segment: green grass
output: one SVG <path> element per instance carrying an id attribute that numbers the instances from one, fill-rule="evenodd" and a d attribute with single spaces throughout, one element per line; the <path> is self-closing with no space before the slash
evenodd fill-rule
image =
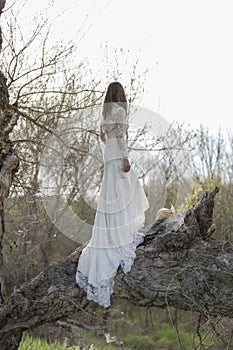
<path id="1" fill-rule="evenodd" d="M 46 338 L 38 337 L 31 336 L 29 332 L 25 332 L 21 341 L 19 348 L 19 350 L 80 350 L 80 346 L 74 346 L 68 347 L 65 339 L 63 343 L 57 342 L 53 343 L 49 342 Z M 105 340 L 94 336 L 91 332 L 84 330 L 80 330 L 79 334 L 82 336 L 82 342 L 86 345 L 85 350 L 119 350 L 119 347 L 112 344 L 106 344 Z"/>
<path id="2" fill-rule="evenodd" d="M 89 346 L 92 346 L 92 349 L 95 350 L 119 350 L 120 348 L 120 347 L 113 344 L 107 344 L 104 338 L 102 337 L 97 337 L 90 331 L 79 329 L 79 335 L 81 336 L 83 343 Z"/>
<path id="3" fill-rule="evenodd" d="M 180 341 L 179 340 L 176 330 L 170 323 L 161 323 L 160 327 L 153 330 L 135 333 L 136 332 L 128 332 L 118 338 L 124 342 L 123 349 L 138 350 L 180 350 L 180 342 L 185 349 L 191 349 L 193 346 L 198 344 L 198 340 L 196 337 L 192 337 L 191 333 L 181 328 L 179 330 Z M 20 345 L 19 350 L 80 350 L 80 346 L 72 346 L 68 347 L 66 338 L 60 342 L 50 342 L 44 337 L 34 337 L 29 332 L 25 332 Z M 85 343 L 85 350 L 118 350 L 122 348 L 114 344 L 106 344 L 104 337 L 97 337 L 90 331 L 78 328 L 78 331 L 74 326 L 73 333 L 77 333 L 82 342 L 83 346 Z M 211 339 L 208 335 L 203 343 L 207 346 L 211 344 Z"/>
<path id="4" fill-rule="evenodd" d="M 168 323 L 161 323 L 161 326 L 153 331 L 151 330 L 147 332 L 128 332 L 123 335 L 119 335 L 118 338 L 124 342 L 124 346 L 122 347 L 126 350 L 180 350 L 181 348 L 180 341 L 183 349 L 191 349 L 199 343 L 197 337 L 193 337 L 193 332 L 189 332 L 182 328 L 179 329 L 179 338 L 176 330 L 172 324 Z M 81 337 L 84 344 L 89 345 L 94 344 L 93 350 L 118 350 L 122 348 L 118 346 L 113 344 L 106 344 L 104 338 L 97 337 L 90 332 L 90 331 L 79 329 L 79 334 Z M 207 346 L 212 343 L 210 336 L 207 336 L 203 344 Z"/>
<path id="5" fill-rule="evenodd" d="M 125 345 L 129 345 L 130 349 L 139 350 L 145 349 L 148 350 L 181 350 L 181 343 L 184 349 L 191 349 L 198 344 L 198 338 L 192 338 L 190 333 L 181 328 L 179 330 L 179 337 L 176 330 L 170 323 L 165 323 L 153 331 L 149 331 L 141 334 L 129 333 L 121 338 L 124 342 Z M 211 344 L 211 339 L 207 336 L 203 344 L 207 345 Z"/>
<path id="6" fill-rule="evenodd" d="M 66 340 L 64 340 L 63 344 L 62 344 L 58 342 L 52 343 L 48 342 L 46 338 L 37 337 L 33 337 L 33 336 L 26 332 L 23 335 L 19 348 L 19 350 L 80 350 L 80 347 L 78 346 L 67 347 Z"/>

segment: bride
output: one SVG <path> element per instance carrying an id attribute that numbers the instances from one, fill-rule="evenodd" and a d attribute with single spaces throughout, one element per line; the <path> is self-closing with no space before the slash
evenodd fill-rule
<path id="1" fill-rule="evenodd" d="M 122 86 L 119 82 L 111 82 L 106 91 L 102 112 L 102 117 L 100 125 L 100 137 L 103 144 L 103 148 L 104 170 L 97 210 L 92 231 L 92 236 L 88 244 L 83 250 L 78 262 L 76 277 L 77 284 L 87 293 L 87 298 L 107 308 L 110 306 L 110 297 L 113 292 L 114 282 L 114 278 L 120 265 L 125 273 L 129 272 L 136 256 L 135 252 L 137 245 L 143 241 L 144 235 L 140 230 L 143 226 L 145 221 L 145 216 L 144 212 L 149 208 L 149 204 L 142 187 L 135 172 L 131 167 L 128 155 L 126 139 L 126 132 L 129 127 L 127 117 L 127 102 L 125 92 Z"/>

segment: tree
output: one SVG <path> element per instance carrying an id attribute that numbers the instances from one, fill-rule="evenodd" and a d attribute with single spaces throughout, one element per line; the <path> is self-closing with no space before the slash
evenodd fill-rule
<path id="1" fill-rule="evenodd" d="M 226 240 L 231 240 L 232 236 L 232 218 L 231 214 L 233 202 L 232 199 L 232 177 L 233 173 L 232 160 L 232 136 L 230 132 L 226 135 L 219 129 L 216 135 L 211 134 L 208 128 L 201 125 L 200 128 L 193 132 L 193 137 L 189 141 L 189 146 L 190 150 L 189 157 L 189 162 L 186 166 L 189 172 L 189 176 L 186 178 L 186 182 L 183 181 L 182 187 L 189 186 L 189 190 L 184 191 L 185 195 L 178 210 L 183 210 L 191 206 L 195 201 L 200 190 L 210 191 L 216 186 L 220 187 L 220 192 L 216 200 L 215 205 L 213 225 L 214 234 L 216 238 Z"/>
<path id="2" fill-rule="evenodd" d="M 208 238 L 208 231 L 211 225 L 214 205 L 214 198 L 218 191 L 217 187 L 213 192 L 200 192 L 198 203 L 192 208 L 179 215 L 175 215 L 157 221 L 147 229 L 145 240 L 137 249 L 137 256 L 131 271 L 126 276 L 120 269 L 116 277 L 115 295 L 119 298 L 129 298 L 133 303 L 143 306 L 156 306 L 164 308 L 171 305 L 184 310 L 194 310 L 206 315 L 219 315 L 233 317 L 231 291 L 233 286 L 232 273 L 233 250 L 231 244 L 224 241 L 219 241 Z M 33 328 L 48 321 L 62 319 L 74 313 L 82 313 L 91 302 L 86 299 L 86 295 L 77 285 L 75 281 L 76 264 L 82 248 L 78 248 L 74 253 L 59 262 L 48 267 L 36 277 L 12 293 L 7 304 L 0 311 L 0 345 L 2 350 L 9 349 L 17 349 L 19 343 L 24 330 Z"/>
<path id="3" fill-rule="evenodd" d="M 6 288 L 11 291 L 14 285 L 17 285 L 38 273 L 39 266 L 44 266 L 55 259 L 55 254 L 51 255 L 49 250 L 44 249 L 45 243 L 48 245 L 55 241 L 57 233 L 45 219 L 45 215 L 41 215 L 41 204 L 38 200 L 39 185 L 38 172 L 40 159 L 48 137 L 52 135 L 61 121 L 69 123 L 70 114 L 75 113 L 80 117 L 80 128 L 76 135 L 76 142 L 69 150 L 72 159 L 67 157 L 67 164 L 73 163 L 77 167 L 81 162 L 94 138 L 98 137 L 98 124 L 90 118 L 82 120 L 82 112 L 89 108 L 100 105 L 104 92 L 100 84 L 94 77 L 87 81 L 86 76 L 90 76 L 86 62 L 78 62 L 76 67 L 71 67 L 69 63 L 76 48 L 73 42 L 54 44 L 51 48 L 48 44 L 50 32 L 49 27 L 44 19 L 39 16 L 34 28 L 27 28 L 27 33 L 23 33 L 17 18 L 13 11 L 7 11 L 8 17 L 4 24 L 5 32 L 4 39 L 5 45 L 2 54 L 2 69 L 7 77 L 6 88 L 8 89 L 9 107 L 17 116 L 17 125 L 12 131 L 11 138 L 15 153 L 20 161 L 20 165 L 11 187 L 9 206 L 14 205 L 18 214 L 23 214 L 25 225 L 18 227 L 14 226 L 12 234 L 5 234 L 4 256 L 6 260 L 20 259 L 20 264 L 15 264 L 21 272 L 12 279 L 10 273 L 6 274 L 9 282 Z M 132 78 L 129 84 L 129 101 L 133 102 L 142 87 L 138 86 L 137 61 L 132 69 Z M 70 192 L 69 201 L 77 206 L 78 190 L 79 186 L 76 182 Z M 28 252 L 36 250 L 38 259 L 42 261 L 41 265 L 35 264 L 37 268 L 32 268 L 33 263 Z M 112 72 L 116 80 L 120 74 L 118 67 Z M 111 80 L 110 71 L 105 80 Z M 12 246 L 19 248 L 14 250 L 15 255 L 12 254 Z M 37 229 L 33 223 L 37 220 Z M 23 199 L 24 205 L 20 207 L 20 204 Z M 25 211 L 17 211 L 19 207 Z M 116 50 L 116 60 L 119 53 Z M 19 239 L 15 244 L 15 237 Z M 9 218 L 5 212 L 5 218 Z"/>
<path id="4" fill-rule="evenodd" d="M 211 193 L 203 194 L 199 204 L 179 216 L 175 216 L 160 222 L 156 222 L 148 229 L 145 241 L 138 249 L 135 264 L 130 274 L 125 277 L 120 270 L 117 277 L 117 285 L 116 294 L 120 297 L 127 297 L 138 305 L 156 305 L 162 307 L 170 305 L 186 309 L 192 308 L 202 313 L 227 315 L 231 316 L 231 300 L 227 301 L 227 296 L 231 287 L 231 281 L 225 285 L 219 273 L 227 280 L 232 270 L 225 261 L 231 261 L 231 249 L 226 242 L 218 242 L 207 239 L 209 235 L 208 229 L 212 221 L 213 199 L 217 190 Z M 26 168 L 28 176 L 22 177 L 26 189 L 28 185 L 30 195 L 37 187 L 38 159 L 46 136 L 56 125 L 63 112 L 70 112 L 75 104 L 77 110 L 76 102 L 80 102 L 77 109 L 96 104 L 104 92 L 93 89 L 85 90 L 82 85 L 78 91 L 75 83 L 77 78 L 73 75 L 66 76 L 62 90 L 48 90 L 47 81 L 48 74 L 46 60 L 51 63 L 52 71 L 57 67 L 55 58 L 59 57 L 58 64 L 65 57 L 54 54 L 52 58 L 42 54 L 42 66 L 37 66 L 39 74 L 34 81 L 33 70 L 28 70 L 28 80 L 26 85 L 21 83 L 13 89 L 14 82 L 19 82 L 22 77 L 17 66 L 21 53 L 26 51 L 15 52 L 12 49 L 13 57 L 8 72 L 10 79 L 8 86 L 12 89 L 10 106 L 6 82 L 2 74 L 0 109 L 2 113 L 0 117 L 1 132 L 0 137 L 1 146 L 0 163 L 0 192 L 2 200 L 1 215 L 1 242 L 4 232 L 4 200 L 8 196 L 13 177 L 18 166 L 18 159 L 11 141 L 9 135 L 21 115 L 19 129 L 26 138 L 26 143 L 30 142 L 30 149 L 26 146 L 20 155 L 25 155 L 24 150 L 29 151 L 24 160 L 34 160 L 33 175 L 30 179 L 31 164 Z M 75 283 L 74 277 L 80 248 L 69 257 L 47 268 L 35 278 L 12 293 L 7 304 L 0 310 L 1 339 L 0 341 L 1 349 L 17 348 L 24 329 L 32 328 L 49 320 L 56 320 L 75 312 L 81 312 L 89 304 L 84 294 Z M 165 150 L 164 174 L 167 180 L 177 180 L 176 167 L 174 160 L 178 153 L 169 153 L 170 144 Z M 82 150 L 82 145 L 90 142 L 90 135 L 94 130 L 83 129 L 78 151 Z M 2 270 L 1 285 L 1 299 L 6 302 L 4 288 L 2 261 L 0 261 Z M 37 90 L 33 90 L 35 81 L 37 81 Z M 77 101 L 74 96 L 78 96 L 84 97 Z M 41 96 L 37 105 L 35 97 Z M 220 300 L 219 290 L 223 291 Z M 39 147 L 34 147 L 35 141 Z M 215 302 L 215 309 L 211 306 Z"/>
<path id="5" fill-rule="evenodd" d="M 10 134 L 18 120 L 18 115 L 15 111 L 11 109 L 9 102 L 9 96 L 5 77 L 0 71 L 0 304 L 6 302 L 5 281 L 3 262 L 3 256 L 2 251 L 3 239 L 5 231 L 4 216 L 4 200 L 8 197 L 13 178 L 15 173 L 18 167 L 19 160 L 14 150 L 13 145 L 10 139 Z M 0 16 L 2 12 L 5 5 L 5 0 L 0 0 Z M 0 52 L 2 47 L 2 33 L 0 28 Z"/>

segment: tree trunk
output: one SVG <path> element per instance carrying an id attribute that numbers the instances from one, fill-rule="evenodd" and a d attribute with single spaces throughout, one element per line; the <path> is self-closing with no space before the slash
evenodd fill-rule
<path id="1" fill-rule="evenodd" d="M 9 193 L 14 174 L 17 169 L 18 165 L 18 158 L 14 153 L 13 146 L 9 138 L 9 135 L 15 125 L 17 121 L 17 115 L 10 109 L 9 102 L 9 96 L 7 87 L 6 83 L 6 79 L 0 71 L 0 304 L 4 304 L 6 301 L 6 293 L 4 272 L 3 261 L 3 255 L 2 251 L 3 239 L 5 231 L 4 218 L 4 201 L 7 197 Z M 5 4 L 5 0 L 0 0 L 0 16 Z M 0 29 L 0 52 L 2 48 L 2 37 L 1 26 Z"/>
<path id="2" fill-rule="evenodd" d="M 126 276 L 120 268 L 115 279 L 116 283 L 113 297 L 126 298 L 137 305 L 162 307 L 173 306 L 185 310 L 194 310 L 206 314 L 215 316 L 219 315 L 233 317 L 233 247 L 230 242 L 220 241 L 211 238 L 208 230 L 212 222 L 214 198 L 219 188 L 211 192 L 202 192 L 198 202 L 195 207 L 179 215 L 174 215 L 158 220 L 145 232 L 146 236 L 143 243 L 137 249 L 137 255 L 131 270 Z M 86 294 L 76 285 L 75 278 L 77 263 L 81 250 L 80 248 L 65 259 L 48 267 L 36 277 L 11 294 L 7 304 L 0 311 L 0 350 L 17 349 L 18 345 L 17 341 L 24 330 L 33 328 L 39 325 L 66 317 L 73 313 L 82 313 L 90 302 L 86 298 Z"/>

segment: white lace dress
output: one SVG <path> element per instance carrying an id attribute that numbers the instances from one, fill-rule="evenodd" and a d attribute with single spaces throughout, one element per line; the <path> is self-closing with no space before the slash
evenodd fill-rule
<path id="1" fill-rule="evenodd" d="M 111 112 L 101 124 L 102 131 L 106 133 L 107 139 L 105 143 L 103 156 L 104 160 L 104 171 L 96 214 L 92 232 L 92 236 L 88 244 L 83 250 L 79 258 L 76 276 L 76 280 L 79 286 L 85 290 L 88 299 L 92 300 L 105 307 L 110 306 L 110 297 L 113 292 L 114 282 L 114 278 L 120 265 L 125 273 L 129 272 L 136 256 L 135 251 L 137 245 L 143 241 L 144 235 L 140 230 L 144 225 L 145 217 L 145 212 L 148 208 L 149 204 L 142 187 L 133 168 L 127 173 L 123 171 L 123 158 L 128 156 L 126 140 L 126 132 L 128 125 L 124 108 L 118 105 L 113 103 Z"/>

